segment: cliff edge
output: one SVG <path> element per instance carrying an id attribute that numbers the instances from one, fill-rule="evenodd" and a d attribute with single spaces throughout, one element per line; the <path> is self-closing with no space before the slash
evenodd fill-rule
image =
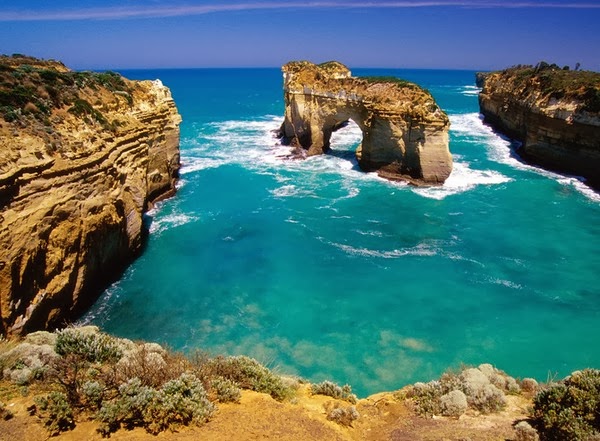
<path id="1" fill-rule="evenodd" d="M 130 81 L 115 73 L 72 72 L 61 63 L 20 56 L 4 57 L 0 58 L 0 230 L 0 334 L 16 334 L 38 329 L 56 327 L 73 318 L 92 303 L 111 278 L 120 272 L 141 249 L 144 234 L 143 213 L 158 199 L 173 194 L 179 167 L 179 125 L 181 121 L 169 90 L 158 81 Z"/>
<path id="2" fill-rule="evenodd" d="M 600 190 L 600 73 L 585 71 L 574 71 L 541 62 L 536 66 L 517 66 L 501 71 L 477 76 L 477 81 L 483 88 L 479 96 L 480 110 L 488 124 L 509 137 L 522 142 L 522 146 L 517 150 L 524 160 L 552 170 L 583 176 L 591 187 Z"/>
<path id="3" fill-rule="evenodd" d="M 321 154 L 329 151 L 331 134 L 349 120 L 353 120 L 363 132 L 362 142 L 356 152 L 359 165 L 364 171 L 377 171 L 380 176 L 393 180 L 404 180 L 416 185 L 429 185 L 442 184 L 452 171 L 452 159 L 448 145 L 449 119 L 429 93 L 415 84 L 394 78 L 353 77 L 347 67 L 337 62 L 330 62 L 318 65 L 305 61 L 294 61 L 283 66 L 284 80 L 285 117 L 280 131 L 284 142 L 298 147 L 298 152 L 308 156 Z"/>

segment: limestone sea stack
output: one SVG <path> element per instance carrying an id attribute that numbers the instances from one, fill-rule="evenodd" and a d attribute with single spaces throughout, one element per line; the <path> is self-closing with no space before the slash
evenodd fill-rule
<path id="1" fill-rule="evenodd" d="M 480 110 L 486 122 L 498 131 L 522 143 L 517 152 L 526 161 L 553 170 L 585 177 L 588 184 L 595 189 L 600 189 L 600 73 L 587 71 L 571 70 L 542 62 L 535 66 L 515 66 L 502 71 L 488 73 L 477 78 L 483 88 L 479 96 Z"/>
<path id="2" fill-rule="evenodd" d="M 91 304 L 100 292 L 141 250 L 145 231 L 143 215 L 156 200 L 173 194 L 179 167 L 179 125 L 181 120 L 169 90 L 158 81 L 130 81 L 115 73 L 72 72 L 61 63 L 20 56 L 0 58 L 0 334 L 15 334 L 62 325 L 75 317 Z"/>
<path id="3" fill-rule="evenodd" d="M 416 185 L 441 185 L 452 172 L 452 160 L 448 142 L 449 119 L 439 107 L 429 92 L 412 83 L 395 78 L 385 77 L 366 78 L 352 77 L 349 68 L 335 61 L 318 65 L 305 61 L 294 61 L 283 66 L 284 82 L 285 118 L 280 131 L 284 142 L 298 147 L 298 151 L 308 156 L 322 154 L 329 150 L 331 134 L 351 119 L 361 128 L 363 135 L 362 142 L 356 152 L 359 165 L 364 171 L 377 171 L 380 176 L 393 180 L 404 180 Z"/>

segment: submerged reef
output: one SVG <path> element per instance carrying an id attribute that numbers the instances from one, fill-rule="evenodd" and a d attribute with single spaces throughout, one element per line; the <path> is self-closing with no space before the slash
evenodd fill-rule
<path id="1" fill-rule="evenodd" d="M 115 73 L 73 72 L 60 63 L 21 56 L 1 56 L 0 61 L 0 239 L 0 334 L 14 334 L 60 326 L 72 319 L 91 304 L 99 293 L 142 249 L 144 234 L 143 214 L 154 201 L 173 194 L 179 167 L 179 125 L 181 121 L 169 90 L 158 81 L 130 81 Z"/>
<path id="2" fill-rule="evenodd" d="M 452 172 L 452 159 L 448 145 L 449 118 L 439 107 L 430 93 L 414 84 L 397 78 L 377 77 L 353 77 L 347 67 L 337 62 L 330 62 L 318 65 L 305 61 L 294 61 L 283 66 L 284 80 L 285 118 L 280 131 L 284 142 L 297 147 L 296 152 L 302 156 L 323 154 L 329 150 L 331 134 L 350 120 L 354 121 L 360 128 L 363 134 L 362 142 L 356 152 L 359 165 L 364 171 L 376 171 L 380 176 L 392 180 L 402 180 L 417 185 L 431 185 L 442 184 Z"/>
<path id="3" fill-rule="evenodd" d="M 600 191 L 600 73 L 568 69 L 542 62 L 535 66 L 516 66 L 500 71 L 476 75 L 476 79 L 482 90 L 479 96 L 480 109 L 486 123 L 505 135 L 522 143 L 517 152 L 525 161 L 553 170 L 585 177 L 587 184 Z"/>

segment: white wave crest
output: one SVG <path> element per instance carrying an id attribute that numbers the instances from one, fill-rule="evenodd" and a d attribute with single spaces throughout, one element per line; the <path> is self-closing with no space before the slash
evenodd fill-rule
<path id="1" fill-rule="evenodd" d="M 479 170 L 471 169 L 466 163 L 458 162 L 454 162 L 452 172 L 442 186 L 438 187 L 416 188 L 413 191 L 418 194 L 425 197 L 440 200 L 450 195 L 461 193 L 470 190 L 479 185 L 495 185 L 505 183 L 512 180 L 498 172 L 490 170 Z"/>
<path id="2" fill-rule="evenodd" d="M 183 213 L 176 213 L 164 216 L 155 218 L 152 222 L 150 228 L 150 233 L 154 234 L 158 234 L 166 230 L 193 222 L 198 220 L 199 218 L 195 216 Z"/>
<path id="3" fill-rule="evenodd" d="M 437 250 L 426 243 L 421 243 L 413 247 L 390 250 L 379 250 L 360 247 L 355 247 L 350 245 L 333 242 L 328 241 L 321 237 L 317 238 L 325 243 L 341 250 L 350 255 L 365 257 L 375 257 L 389 259 L 399 258 L 405 256 L 433 256 L 437 254 Z"/>
<path id="4" fill-rule="evenodd" d="M 467 96 L 475 96 L 479 94 L 481 90 L 479 87 L 471 85 L 466 85 L 468 86 L 465 86 L 460 89 L 460 93 Z"/>

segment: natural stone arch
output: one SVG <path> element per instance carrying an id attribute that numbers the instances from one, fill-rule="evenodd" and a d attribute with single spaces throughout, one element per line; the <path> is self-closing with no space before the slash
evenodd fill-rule
<path id="1" fill-rule="evenodd" d="M 340 63 L 332 62 L 317 66 L 308 62 L 294 62 L 284 65 L 285 118 L 281 128 L 281 134 L 284 141 L 298 147 L 307 156 L 322 154 L 329 150 L 331 134 L 345 121 L 354 120 L 364 135 L 356 154 L 360 167 L 366 171 L 376 171 L 383 177 L 394 180 L 406 180 L 415 184 L 439 184 L 444 182 L 452 170 L 452 159 L 448 147 L 448 137 L 449 121 L 445 113 L 439 108 L 430 94 L 412 83 L 395 80 L 376 81 L 352 77 L 349 70 Z"/>

